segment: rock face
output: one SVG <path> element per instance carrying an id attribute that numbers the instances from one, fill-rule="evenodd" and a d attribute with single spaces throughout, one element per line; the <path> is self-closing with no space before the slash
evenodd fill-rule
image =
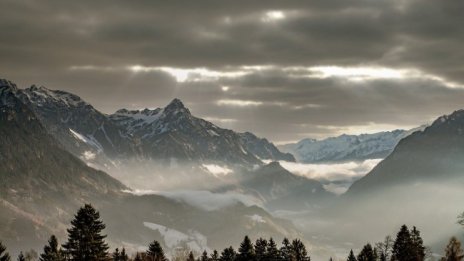
<path id="1" fill-rule="evenodd" d="M 3 80 L 0 83 L 0 202 L 2 210 L 0 214 L 0 223 L 6 225 L 0 227 L 0 233 L 5 240 L 14 238 L 18 242 L 35 242 L 43 236 L 41 233 L 48 233 L 63 229 L 60 225 L 71 217 L 70 213 L 74 212 L 76 208 L 85 202 L 94 201 L 103 202 L 111 198 L 118 197 L 123 189 L 128 189 L 122 184 L 105 173 L 93 169 L 62 148 L 58 142 L 48 133 L 36 116 L 29 108 L 17 98 L 18 89 L 10 82 Z"/>
<path id="2" fill-rule="evenodd" d="M 221 128 L 205 120 L 193 116 L 179 99 L 175 99 L 164 108 L 129 111 L 124 108 L 109 116 L 112 121 L 125 129 L 127 134 L 138 139 L 144 152 L 150 157 L 156 159 L 166 159 L 173 158 L 184 160 L 205 162 L 212 161 L 236 164 L 260 164 L 260 159 L 283 160 L 294 160 L 293 155 L 281 153 L 273 144 L 250 133 L 237 133 L 231 130 Z"/>
<path id="3" fill-rule="evenodd" d="M 455 180 L 464 180 L 463 170 L 464 166 L 464 110 L 458 110 L 449 115 L 443 116 L 434 121 L 433 124 L 421 131 L 417 131 L 400 141 L 392 153 L 386 159 L 381 162 L 368 174 L 353 184 L 347 193 L 350 194 L 356 194 L 377 189 L 387 188 L 396 185 L 400 185 L 410 184 L 418 182 L 445 182 Z"/>
<path id="4" fill-rule="evenodd" d="M 51 134 L 69 151 L 87 162 L 97 164 L 101 166 L 109 166 L 119 159 L 127 158 L 198 161 L 204 162 L 213 161 L 219 161 L 224 163 L 253 165 L 261 163 L 260 159 L 294 161 L 293 156 L 287 153 L 281 153 L 273 144 L 250 133 L 237 133 L 231 130 L 223 129 L 207 121 L 193 116 L 179 99 L 175 99 L 164 108 L 139 110 L 133 111 L 122 109 L 111 115 L 107 115 L 100 112 L 76 95 L 67 92 L 56 90 L 50 90 L 44 87 L 33 86 L 26 89 L 17 89 L 15 95 L 34 112 L 47 130 Z"/>
<path id="5" fill-rule="evenodd" d="M 399 130 L 395 130 L 390 132 L 381 132 L 372 134 L 350 135 L 345 134 L 337 137 L 333 137 L 322 140 L 308 139 L 303 139 L 297 143 L 278 146 L 283 151 L 288 152 L 293 154 L 299 162 L 310 163 L 332 162 L 355 161 L 360 160 L 384 158 L 389 155 L 400 140 L 410 134 L 412 131 Z"/>
<path id="6" fill-rule="evenodd" d="M 101 217 L 107 225 L 106 233 L 112 248 L 125 246 L 130 252 L 145 246 L 152 240 L 159 240 L 168 252 L 177 246 L 171 245 L 173 241 L 195 247 L 207 247 L 221 249 L 233 242 L 239 242 L 244 235 L 281 238 L 286 237 L 297 237 L 298 233 L 291 223 L 273 217 L 260 207 L 244 205 L 238 201 L 218 209 L 205 209 L 188 204 L 180 200 L 159 195 L 137 195 L 126 192 L 130 189 L 105 173 L 91 168 L 67 150 L 48 130 L 53 126 L 59 126 L 61 117 L 75 118 L 76 114 L 57 114 L 58 120 L 47 119 L 49 127 L 45 128 L 41 120 L 44 116 L 38 116 L 25 101 L 36 100 L 35 104 L 50 105 L 45 103 L 38 103 L 39 97 L 29 98 L 23 95 L 35 95 L 19 89 L 11 82 L 0 79 L 0 238 L 8 247 L 9 251 L 16 255 L 21 249 L 41 249 L 51 234 L 56 234 L 62 243 L 65 239 L 67 227 L 77 209 L 85 203 L 91 203 L 102 213 Z M 81 109 L 94 114 L 94 109 L 70 96 L 64 97 L 54 92 L 56 103 L 64 107 L 53 107 L 64 113 L 68 105 L 77 110 Z M 99 121 L 94 118 L 83 125 L 90 126 Z M 108 144 L 109 148 L 114 148 L 116 152 L 120 147 Z M 75 125 L 76 131 L 85 132 L 85 128 L 80 129 Z M 94 117 L 102 117 L 97 112 Z M 173 234 L 181 237 L 172 238 Z M 46 100 L 53 95 L 49 93 Z M 41 109 L 41 114 L 47 110 Z M 110 120 L 107 126 L 112 126 Z M 102 129 L 96 128 L 97 132 Z"/>

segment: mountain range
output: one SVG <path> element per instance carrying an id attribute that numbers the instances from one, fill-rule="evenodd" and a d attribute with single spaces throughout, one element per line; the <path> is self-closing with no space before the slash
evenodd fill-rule
<path id="1" fill-rule="evenodd" d="M 35 86 L 25 89 L 18 89 L 16 94 L 25 104 L 29 106 L 41 121 L 47 130 L 69 151 L 85 160 L 105 166 L 119 159 L 136 158 L 162 160 L 169 161 L 173 159 L 180 161 L 199 161 L 212 162 L 216 161 L 247 165 L 260 164 L 260 159 L 294 161 L 293 155 L 286 153 L 281 153 L 273 144 L 250 133 L 237 133 L 231 130 L 221 128 L 207 121 L 193 116 L 179 99 L 175 99 L 164 108 L 137 110 L 122 109 L 111 115 L 107 115 L 100 112 L 76 95 L 58 90 L 50 90 L 42 86 Z"/>
<path id="2" fill-rule="evenodd" d="M 105 173 L 94 169 L 65 149 L 66 145 L 59 142 L 58 138 L 65 138 L 60 131 L 53 132 L 43 124 L 44 114 L 37 116 L 30 103 L 26 103 L 25 93 L 14 84 L 5 80 L 0 80 L 0 198 L 2 209 L 0 216 L 0 237 L 13 253 L 29 248 L 39 249 L 51 234 L 56 234 L 60 239 L 64 239 L 66 229 L 76 210 L 85 203 L 91 203 L 99 209 L 107 226 L 108 240 L 111 245 L 119 246 L 123 245 L 129 250 L 135 250 L 155 239 L 159 240 L 169 252 L 180 244 L 187 244 L 193 249 L 199 251 L 209 247 L 219 249 L 229 244 L 231 238 L 238 242 L 246 234 L 280 238 L 287 236 L 297 236 L 298 232 L 290 222 L 273 217 L 260 207 L 247 205 L 237 200 L 217 208 L 203 208 L 171 197 L 150 193 L 146 195 L 138 195 L 122 183 Z M 96 118 L 83 119 L 82 129 L 88 126 L 106 126 L 94 130 L 98 133 L 108 133 L 112 123 L 102 118 L 104 124 L 100 124 Z M 66 95 L 68 104 L 78 106 L 85 111 L 96 112 L 90 107 L 80 102 L 75 97 Z M 117 153 L 123 146 L 114 146 L 109 143 L 104 144 Z M 73 115 L 68 113 L 69 121 L 62 122 L 59 117 L 55 124 L 72 122 Z M 61 105 L 65 105 L 60 92 L 55 92 Z"/>
<path id="3" fill-rule="evenodd" d="M 309 163 L 330 163 L 352 161 L 360 161 L 370 159 L 383 159 L 391 153 L 400 140 L 416 131 L 425 128 L 423 126 L 409 130 L 402 130 L 400 129 L 392 131 L 380 132 L 371 134 L 351 135 L 344 134 L 336 137 L 330 137 L 322 140 L 310 139 L 304 139 L 296 143 L 291 143 L 279 146 L 279 150 L 293 154 L 298 162 Z"/>

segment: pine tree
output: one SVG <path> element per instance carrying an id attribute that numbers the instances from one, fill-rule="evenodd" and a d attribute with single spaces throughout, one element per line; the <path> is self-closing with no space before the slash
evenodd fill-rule
<path id="1" fill-rule="evenodd" d="M 195 258 L 192 251 L 191 250 L 187 259 L 187 261 L 195 261 Z"/>
<path id="2" fill-rule="evenodd" d="M 275 242 L 272 237 L 269 240 L 268 245 L 267 243 L 266 255 L 264 260 L 269 261 L 273 261 L 280 260 L 279 249 L 278 251 L 277 246 Z"/>
<path id="3" fill-rule="evenodd" d="M 121 259 L 121 255 L 118 248 L 116 248 L 112 255 L 112 257 L 113 261 L 120 261 Z"/>
<path id="4" fill-rule="evenodd" d="M 57 239 L 53 234 L 48 241 L 48 246 L 47 244 L 44 248 L 44 253 L 41 254 L 39 260 L 42 261 L 64 261 L 64 257 L 61 252 L 58 248 L 58 243 Z"/>
<path id="5" fill-rule="evenodd" d="M 221 261 L 235 261 L 237 256 L 236 252 L 235 251 L 231 245 L 230 247 L 223 250 L 219 259 Z"/>
<path id="6" fill-rule="evenodd" d="M 217 250 L 214 250 L 212 254 L 211 255 L 211 261 L 218 261 L 219 259 L 219 255 Z"/>
<path id="7" fill-rule="evenodd" d="M 125 250 L 125 248 L 122 248 L 122 250 L 120 254 L 120 259 L 118 260 L 123 261 L 128 261 L 129 259 L 129 258 Z"/>
<path id="8" fill-rule="evenodd" d="M 292 261 L 309 261 L 310 259 L 306 250 L 305 245 L 298 239 L 296 239 L 292 241 L 291 248 L 291 253 Z"/>
<path id="9" fill-rule="evenodd" d="M 357 261 L 357 260 L 354 254 L 352 249 L 351 248 L 349 255 L 347 259 L 347 261 Z"/>
<path id="10" fill-rule="evenodd" d="M 370 243 L 366 244 L 358 255 L 357 260 L 358 261 L 376 261 L 377 257 L 377 256 L 374 250 L 371 245 Z"/>
<path id="11" fill-rule="evenodd" d="M 24 257 L 23 252 L 20 252 L 19 257 L 18 255 L 17 261 L 26 261 L 25 256 Z"/>
<path id="12" fill-rule="evenodd" d="M 253 244 L 248 236 L 245 236 L 245 237 L 240 246 L 238 250 L 237 261 L 251 261 L 255 260 L 256 257 Z"/>
<path id="13" fill-rule="evenodd" d="M 414 260 L 419 261 L 423 261 L 425 258 L 425 248 L 423 244 L 423 240 L 420 235 L 420 231 L 414 226 L 410 233 L 411 235 L 412 246 L 412 250 L 414 258 Z"/>
<path id="14" fill-rule="evenodd" d="M 141 256 L 140 253 L 136 253 L 136 255 L 134 259 L 134 261 L 143 261 Z"/>
<path id="15" fill-rule="evenodd" d="M 457 238 L 453 237 L 452 237 L 446 247 L 445 252 L 445 257 L 444 257 L 440 260 L 445 261 L 459 261 L 464 260 L 464 253 L 462 249 L 461 248 L 461 244 Z"/>
<path id="16" fill-rule="evenodd" d="M 108 246 L 104 241 L 107 235 L 100 235 L 105 226 L 100 219 L 100 214 L 90 204 L 86 204 L 84 207 L 80 208 L 71 223 L 72 227 L 68 231 L 68 242 L 63 246 L 70 261 L 93 261 L 108 260 Z"/>
<path id="17" fill-rule="evenodd" d="M 9 261 L 11 260 L 10 255 L 9 255 L 7 251 L 6 253 L 6 248 L 2 243 L 0 240 L 0 261 Z"/>
<path id="18" fill-rule="evenodd" d="M 165 257 L 164 251 L 159 242 L 155 240 L 150 244 L 146 254 L 147 254 L 148 257 L 150 261 L 163 261 L 167 260 L 166 255 Z"/>
<path id="19" fill-rule="evenodd" d="M 281 260 L 291 260 L 291 248 L 289 240 L 286 238 L 284 238 L 282 242 L 282 247 L 280 249 L 280 254 Z"/>
<path id="20" fill-rule="evenodd" d="M 260 238 L 256 240 L 255 245 L 255 252 L 256 260 L 259 261 L 264 260 L 265 256 L 266 258 L 267 250 L 267 246 L 268 244 L 266 239 Z"/>
<path id="21" fill-rule="evenodd" d="M 412 238 L 407 226 L 403 225 L 400 230 L 397 234 L 397 236 L 393 246 L 392 255 L 392 261 L 415 261 L 415 256 Z"/>
<path id="22" fill-rule="evenodd" d="M 200 261 L 208 261 L 209 260 L 207 251 L 206 250 L 204 251 L 203 252 L 200 258 Z"/>

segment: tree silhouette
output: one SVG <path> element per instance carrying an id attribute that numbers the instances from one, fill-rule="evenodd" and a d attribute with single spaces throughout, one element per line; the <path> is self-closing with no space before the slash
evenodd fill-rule
<path id="1" fill-rule="evenodd" d="M 352 249 L 351 248 L 349 255 L 347 259 L 347 261 L 357 261 L 357 260 L 354 254 Z"/>
<path id="2" fill-rule="evenodd" d="M 446 247 L 445 252 L 445 257 L 444 257 L 440 260 L 445 261 L 460 261 L 464 259 L 464 253 L 462 249 L 461 248 L 461 244 L 459 240 L 458 241 L 456 237 L 452 237 Z"/>
<path id="3" fill-rule="evenodd" d="M 165 257 L 164 251 L 159 242 L 155 240 L 150 244 L 146 254 L 147 254 L 148 259 L 151 261 L 163 261 L 167 260 L 166 255 Z"/>
<path id="4" fill-rule="evenodd" d="M 357 261 L 376 261 L 377 259 L 377 255 L 371 245 L 369 243 L 365 245 L 359 254 L 358 253 Z"/>
<path id="5" fill-rule="evenodd" d="M 280 256 L 282 260 L 291 260 L 291 246 L 289 240 L 286 238 L 284 238 L 282 242 L 282 245 L 280 249 Z"/>
<path id="6" fill-rule="evenodd" d="M 423 244 L 423 240 L 420 235 L 420 231 L 414 226 L 412 230 L 410 231 L 412 244 L 412 251 L 415 258 L 415 260 L 419 260 L 420 261 L 425 259 L 425 248 Z"/>
<path id="7" fill-rule="evenodd" d="M 224 249 L 221 253 L 221 257 L 218 259 L 221 261 L 232 261 L 236 260 L 236 257 L 237 255 L 235 251 L 231 245 L 229 248 Z"/>
<path id="8" fill-rule="evenodd" d="M 48 241 L 48 245 L 44 246 L 44 251 L 40 256 L 39 260 L 42 261 L 63 261 L 65 260 L 61 250 L 59 249 L 58 248 L 58 243 L 57 239 L 53 234 Z"/>
<path id="9" fill-rule="evenodd" d="M 3 245 L 1 241 L 0 242 L 0 261 L 9 261 L 11 260 L 10 256 L 6 251 L 6 247 Z"/>
<path id="10" fill-rule="evenodd" d="M 306 261 L 310 260 L 310 259 L 306 250 L 305 245 L 298 239 L 296 239 L 292 241 L 291 248 L 291 253 L 292 261 Z"/>
<path id="11" fill-rule="evenodd" d="M 265 260 L 267 261 L 271 261 L 280 260 L 280 258 L 279 251 L 275 242 L 271 236 L 267 245 Z"/>
<path id="12" fill-rule="evenodd" d="M 237 261 L 250 261 L 255 260 L 256 257 L 253 244 L 248 236 L 246 236 L 240 245 L 240 246 L 238 250 Z"/>
<path id="13" fill-rule="evenodd" d="M 415 257 L 416 257 L 410 232 L 409 231 L 407 226 L 403 225 L 397 235 L 395 242 L 393 246 L 392 255 L 392 261 L 416 261 Z"/>
<path id="14" fill-rule="evenodd" d="M 217 250 L 214 250 L 212 254 L 211 255 L 211 261 L 218 261 L 219 259 L 219 255 Z"/>
<path id="15" fill-rule="evenodd" d="M 105 226 L 100 219 L 100 214 L 89 204 L 87 204 L 80 208 L 71 223 L 72 227 L 68 231 L 68 242 L 62 246 L 65 249 L 67 257 L 71 260 L 76 261 L 87 261 L 91 260 L 93 261 L 108 260 L 108 246 L 104 241 L 107 235 L 102 235 L 101 233 Z"/>
<path id="16" fill-rule="evenodd" d="M 266 239 L 260 238 L 256 240 L 255 245 L 255 252 L 256 260 L 259 261 L 264 260 L 265 256 L 266 258 L 267 250 L 267 245 L 268 243 Z"/>

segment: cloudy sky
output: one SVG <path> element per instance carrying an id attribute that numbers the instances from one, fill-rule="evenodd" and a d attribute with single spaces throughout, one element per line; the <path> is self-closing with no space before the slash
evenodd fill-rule
<path id="1" fill-rule="evenodd" d="M 150 108 L 164 106 L 175 97 L 180 97 L 195 115 L 206 118 L 221 126 L 241 131 L 248 130 L 277 142 L 292 141 L 307 137 L 320 138 L 345 133 L 357 133 L 415 127 L 456 109 L 464 108 L 464 1 L 458 0 L 311 0 L 228 1 L 212 0 L 182 1 L 44 1 L 0 0 L 0 77 L 10 79 L 23 88 L 33 84 L 75 92 L 103 112 L 110 113 L 120 108 Z"/>

